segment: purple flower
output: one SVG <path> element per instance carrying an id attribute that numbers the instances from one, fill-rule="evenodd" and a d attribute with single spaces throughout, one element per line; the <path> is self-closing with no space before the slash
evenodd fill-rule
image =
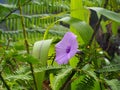
<path id="1" fill-rule="evenodd" d="M 71 32 L 67 32 L 64 36 L 62 40 L 58 43 L 57 43 L 55 47 L 56 47 L 56 56 L 55 61 L 59 64 L 67 64 L 70 58 L 71 58 L 77 53 L 78 49 L 78 44 L 76 39 L 76 35 L 75 35 Z"/>

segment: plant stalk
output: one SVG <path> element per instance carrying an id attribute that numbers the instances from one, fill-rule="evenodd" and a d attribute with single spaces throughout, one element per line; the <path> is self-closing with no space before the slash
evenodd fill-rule
<path id="1" fill-rule="evenodd" d="M 1 71 L 0 73 L 0 78 L 3 83 L 7 89 L 7 90 L 11 90 L 7 83 L 5 81 L 1 74 Z"/>
<path id="2" fill-rule="evenodd" d="M 29 49 L 29 45 L 27 40 L 27 36 L 25 27 L 24 18 L 22 15 L 22 9 L 21 5 L 20 0 L 18 0 L 18 3 L 21 17 L 21 22 L 23 30 L 24 41 L 25 43 L 26 50 L 28 54 L 30 53 Z M 35 89 L 38 90 L 37 87 L 37 86 L 34 74 L 33 65 L 30 63 L 29 63 L 32 75 L 34 84 L 35 85 Z"/>

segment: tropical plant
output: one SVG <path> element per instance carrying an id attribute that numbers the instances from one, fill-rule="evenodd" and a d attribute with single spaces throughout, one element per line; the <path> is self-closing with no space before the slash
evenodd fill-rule
<path id="1" fill-rule="evenodd" d="M 119 27 L 120 21 L 119 6 L 120 0 L 114 0 L 114 2 L 111 0 L 15 0 L 5 0 L 0 3 L 0 9 L 1 13 L 0 18 L 0 71 L 0 90 L 5 90 L 3 89 L 12 90 L 73 90 L 119 90 L 120 88 L 120 54 L 120 38 Z"/>

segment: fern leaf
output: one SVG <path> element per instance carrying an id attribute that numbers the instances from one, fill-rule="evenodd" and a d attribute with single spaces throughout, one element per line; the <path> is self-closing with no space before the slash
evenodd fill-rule
<path id="1" fill-rule="evenodd" d="M 117 80 L 117 79 L 114 79 L 110 80 L 105 80 L 108 85 L 110 86 L 111 90 L 119 90 L 120 88 L 120 81 Z"/>
<path id="2" fill-rule="evenodd" d="M 48 67 L 44 66 L 43 67 L 37 68 L 34 69 L 35 74 L 36 73 L 46 71 L 53 70 L 66 69 L 70 67 L 68 66 L 46 66 Z"/>
<path id="3" fill-rule="evenodd" d="M 54 77 L 53 75 L 51 80 L 53 81 L 50 81 L 51 83 L 52 90 L 60 90 L 60 88 L 66 80 L 67 78 L 67 76 L 69 76 L 72 70 L 72 68 L 66 68 L 68 69 L 63 69 L 62 72 L 61 72 L 56 76 Z"/>
<path id="4" fill-rule="evenodd" d="M 104 72 L 112 72 L 119 71 L 120 69 L 120 64 L 111 64 L 113 65 L 106 66 L 101 69 L 100 69 L 96 71 L 101 73 Z"/>
<path id="5" fill-rule="evenodd" d="M 87 76 L 85 76 L 77 85 L 75 90 L 92 90 L 94 86 L 94 81 L 95 81 L 93 77 Z"/>

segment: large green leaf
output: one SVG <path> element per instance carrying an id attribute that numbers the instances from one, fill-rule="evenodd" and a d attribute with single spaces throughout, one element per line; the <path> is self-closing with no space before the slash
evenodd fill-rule
<path id="1" fill-rule="evenodd" d="M 35 42 L 34 46 L 33 47 L 33 53 L 32 53 L 34 57 L 38 58 L 39 59 L 41 64 L 44 66 L 45 66 L 48 58 L 48 53 L 50 45 L 52 41 L 52 39 L 48 39 L 50 40 L 44 40 Z"/>
<path id="2" fill-rule="evenodd" d="M 51 45 L 52 39 L 48 40 L 45 40 L 39 41 L 34 44 L 33 51 L 33 56 L 39 59 L 39 60 L 41 64 L 41 66 L 46 66 L 46 65 L 48 58 L 48 53 L 50 45 Z M 45 71 L 42 72 L 34 73 L 35 75 L 35 77 L 37 85 L 38 90 L 42 90 L 42 84 L 44 79 Z"/>
<path id="3" fill-rule="evenodd" d="M 82 21 L 76 18 L 70 17 L 65 17 L 61 19 L 58 21 L 62 21 L 66 23 L 71 25 L 71 27 L 72 27 L 79 33 L 80 37 L 78 35 L 78 39 L 80 39 L 81 36 L 81 38 L 84 42 L 86 45 L 88 43 L 92 35 L 93 31 L 91 27 L 84 21 Z"/>
<path id="4" fill-rule="evenodd" d="M 88 10 L 85 8 L 83 8 L 83 0 L 71 0 L 71 17 L 72 17 L 82 20 L 87 21 L 85 22 L 89 23 L 89 18 L 90 14 L 89 10 Z"/>
<path id="5" fill-rule="evenodd" d="M 103 8 L 97 7 L 88 7 L 91 9 L 102 15 L 103 15 L 112 20 L 120 23 L 120 14 L 114 12 Z"/>
<path id="6" fill-rule="evenodd" d="M 82 20 L 88 23 L 89 21 L 89 16 L 90 14 L 88 10 L 84 8 L 83 7 L 83 1 L 81 0 L 71 0 L 71 8 L 70 6 L 71 10 L 71 15 L 70 13 L 71 17 L 72 17 Z M 78 43 L 79 41 L 81 45 L 82 44 L 86 43 L 86 41 L 84 41 L 82 36 L 78 34 L 78 31 L 77 33 L 76 28 L 72 27 L 70 27 L 70 30 L 75 33 L 78 37 Z M 75 24 L 77 25 L 79 24 Z M 78 27 L 79 27 L 80 26 L 78 26 Z M 85 35 L 84 34 L 84 36 L 85 36 Z"/>

